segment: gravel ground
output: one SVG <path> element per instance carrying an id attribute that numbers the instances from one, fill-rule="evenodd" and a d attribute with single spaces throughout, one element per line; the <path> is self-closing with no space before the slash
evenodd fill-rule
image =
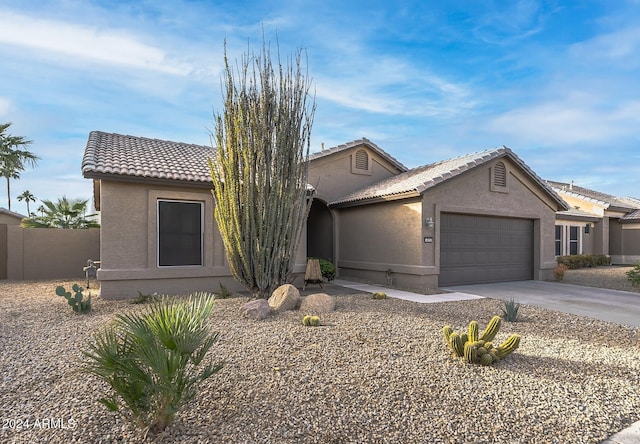
<path id="1" fill-rule="evenodd" d="M 200 397 L 178 414 L 174 423 L 155 441 L 163 443 L 541 443 L 597 443 L 640 419 L 640 348 L 637 329 L 529 306 L 521 306 L 522 321 L 503 324 L 496 342 L 514 332 L 523 336 L 519 350 L 493 367 L 473 367 L 451 357 L 440 333 L 445 323 L 460 331 L 476 318 L 482 329 L 493 315 L 501 312 L 502 302 L 490 299 L 431 304 L 422 304 L 394 299 L 373 301 L 367 294 L 337 296 L 337 311 L 323 316 L 324 327 L 302 327 L 300 312 L 287 312 L 258 323 L 239 317 L 239 307 L 249 299 L 240 296 L 217 301 L 211 320 L 214 329 L 222 333 L 209 358 L 226 361 L 224 369 L 206 381 Z M 145 307 L 96 298 L 90 315 L 75 315 L 61 298 L 54 295 L 55 286 L 72 282 L 4 282 L 0 284 L 0 442 L 106 443 L 151 441 L 96 401 L 108 387 L 77 371 L 82 351 L 91 333 L 121 311 L 140 310 Z M 568 271 L 565 283 L 594 272 L 623 274 L 620 267 L 608 267 L 595 270 Z"/>

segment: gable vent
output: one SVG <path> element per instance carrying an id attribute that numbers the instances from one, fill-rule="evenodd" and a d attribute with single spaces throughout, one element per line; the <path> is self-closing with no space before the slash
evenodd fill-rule
<path id="1" fill-rule="evenodd" d="M 365 171 L 369 169 L 368 155 L 366 151 L 362 149 L 359 149 L 355 154 L 355 168 L 359 170 L 365 170 Z"/>
<path id="2" fill-rule="evenodd" d="M 506 187 L 506 168 L 504 163 L 503 162 L 499 162 L 495 165 L 494 170 L 494 185 L 500 187 Z"/>

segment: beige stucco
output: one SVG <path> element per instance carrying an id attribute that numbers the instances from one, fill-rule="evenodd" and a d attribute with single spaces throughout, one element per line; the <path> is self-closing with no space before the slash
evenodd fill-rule
<path id="1" fill-rule="evenodd" d="M 63 278 L 78 278 L 80 283 L 85 275 L 83 269 L 89 259 L 97 260 L 99 256 L 99 240 L 100 230 L 96 228 L 79 230 L 42 228 L 24 228 L 17 226 L 9 226 L 7 230 L 7 249 L 6 278 L 12 280 L 29 280 Z"/>
<path id="2" fill-rule="evenodd" d="M 340 276 L 384 284 L 392 277 L 394 286 L 420 290 L 438 287 L 439 260 L 439 221 L 442 213 L 453 213 L 511 217 L 534 220 L 534 279 L 549 279 L 555 265 L 554 244 L 554 226 L 557 204 L 541 186 L 515 164 L 506 159 L 499 159 L 508 166 L 507 190 L 492 191 L 491 171 L 495 161 L 477 167 L 428 189 L 419 197 L 337 209 L 339 240 L 338 263 Z M 425 227 L 424 220 L 431 216 L 435 222 L 435 228 Z M 425 237 L 433 238 L 431 243 L 424 242 Z M 390 277 L 386 270 L 393 271 Z"/>
<path id="3" fill-rule="evenodd" d="M 224 246 L 214 219 L 214 202 L 210 190 L 204 187 L 194 188 L 100 180 L 101 209 L 101 266 L 97 276 L 101 283 L 101 295 L 106 298 L 126 298 L 135 297 L 139 291 L 145 294 L 183 294 L 199 291 L 218 291 L 221 284 L 232 290 L 244 290 L 242 286 L 233 279 L 225 258 Z M 203 266 L 159 267 L 157 263 L 157 199 L 200 202 L 204 204 Z M 305 265 L 305 251 L 299 251 L 296 260 L 296 271 L 302 271 Z"/>

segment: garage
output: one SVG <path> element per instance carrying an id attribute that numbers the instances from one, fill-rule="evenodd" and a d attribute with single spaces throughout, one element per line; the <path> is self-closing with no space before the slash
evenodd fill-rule
<path id="1" fill-rule="evenodd" d="M 440 265 L 439 286 L 445 286 L 478 283 L 526 280 L 533 279 L 533 259 L 534 255 L 533 240 L 534 225 L 532 219 L 525 219 L 462 214 L 442 213 L 440 220 Z"/>

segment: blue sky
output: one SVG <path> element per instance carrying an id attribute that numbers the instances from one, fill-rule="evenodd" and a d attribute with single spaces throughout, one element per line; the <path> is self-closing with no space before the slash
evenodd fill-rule
<path id="1" fill-rule="evenodd" d="M 34 140 L 29 149 L 42 158 L 37 169 L 24 171 L 20 180 L 12 182 L 12 210 L 26 212 L 25 205 L 14 198 L 26 189 L 40 199 L 91 198 L 91 182 L 81 176 L 80 165 L 89 132 L 95 130 L 208 145 L 213 112 L 222 110 L 220 79 L 225 38 L 230 59 L 240 58 L 249 45 L 258 50 L 263 34 L 274 43 L 277 36 L 283 57 L 305 48 L 318 106 L 312 133 L 312 151 L 367 137 L 410 168 L 506 144 L 543 179 L 565 181 L 619 196 L 640 196 L 640 0 L 520 1 L 332 1 L 191 1 L 175 0 L 121 1 L 65 0 L 59 1 L 4 0 L 0 5 L 0 122 L 13 122 L 10 133 Z M 0 184 L 0 206 L 6 207 L 6 187 Z"/>

